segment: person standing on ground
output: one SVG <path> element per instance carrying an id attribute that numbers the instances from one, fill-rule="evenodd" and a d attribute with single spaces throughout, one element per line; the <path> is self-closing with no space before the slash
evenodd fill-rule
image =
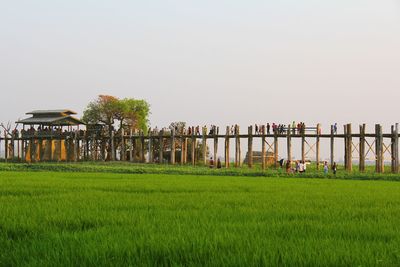
<path id="1" fill-rule="evenodd" d="M 214 162 L 213 157 L 211 157 L 209 162 L 209 166 L 210 168 L 214 168 Z"/>
<path id="2" fill-rule="evenodd" d="M 332 168 L 333 174 L 336 175 L 337 171 L 337 166 L 336 162 L 334 162 Z"/>
<path id="3" fill-rule="evenodd" d="M 222 167 L 221 161 L 219 157 L 217 163 L 217 169 L 221 169 Z"/>
<path id="4" fill-rule="evenodd" d="M 324 164 L 324 174 L 327 175 L 329 171 L 329 169 L 327 161 L 325 161 Z"/>

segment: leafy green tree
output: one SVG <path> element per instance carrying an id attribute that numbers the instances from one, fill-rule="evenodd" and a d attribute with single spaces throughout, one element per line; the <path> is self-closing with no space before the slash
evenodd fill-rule
<path id="1" fill-rule="evenodd" d="M 88 124 L 105 124 L 110 134 L 115 123 L 118 123 L 120 129 L 124 127 L 134 130 L 140 130 L 147 131 L 148 119 L 150 112 L 150 105 L 144 100 L 138 100 L 131 98 L 125 98 L 121 100 L 113 96 L 105 95 L 99 95 L 97 99 L 89 103 L 84 112 L 82 120 Z"/>

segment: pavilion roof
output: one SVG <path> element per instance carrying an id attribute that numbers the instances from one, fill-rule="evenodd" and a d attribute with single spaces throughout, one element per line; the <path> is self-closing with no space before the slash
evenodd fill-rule
<path id="1" fill-rule="evenodd" d="M 67 109 L 59 109 L 57 110 L 38 110 L 26 113 L 27 114 L 33 117 L 23 119 L 16 122 L 26 125 L 37 125 L 56 126 L 60 126 L 79 125 L 84 123 L 78 119 L 70 115 L 77 113 Z"/>

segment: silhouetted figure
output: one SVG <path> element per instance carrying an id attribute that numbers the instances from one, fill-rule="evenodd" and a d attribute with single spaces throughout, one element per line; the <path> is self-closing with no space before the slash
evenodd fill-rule
<path id="1" fill-rule="evenodd" d="M 217 168 L 220 169 L 222 168 L 221 160 L 219 159 L 218 158 L 217 164 Z"/>

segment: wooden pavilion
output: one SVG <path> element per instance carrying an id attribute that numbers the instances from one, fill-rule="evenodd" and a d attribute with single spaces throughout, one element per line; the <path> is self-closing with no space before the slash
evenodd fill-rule
<path id="1" fill-rule="evenodd" d="M 25 160 L 29 162 L 36 161 L 51 161 L 56 159 L 59 161 L 67 160 L 67 151 L 74 149 L 75 144 L 66 138 L 60 138 L 63 133 L 63 127 L 67 127 L 67 135 L 72 134 L 73 126 L 78 127 L 74 130 L 79 130 L 79 125 L 83 125 L 84 123 L 78 119 L 72 116 L 77 114 L 76 112 L 66 109 L 61 109 L 57 110 L 37 110 L 26 113 L 27 115 L 31 115 L 31 117 L 15 122 L 23 125 L 23 131 L 20 132 L 22 137 L 32 138 L 29 145 L 24 146 L 26 150 L 24 154 L 25 156 Z M 25 126 L 28 125 L 32 128 L 25 132 Z M 38 126 L 35 131 L 34 126 Z M 54 129 L 56 126 L 57 130 Z"/>

